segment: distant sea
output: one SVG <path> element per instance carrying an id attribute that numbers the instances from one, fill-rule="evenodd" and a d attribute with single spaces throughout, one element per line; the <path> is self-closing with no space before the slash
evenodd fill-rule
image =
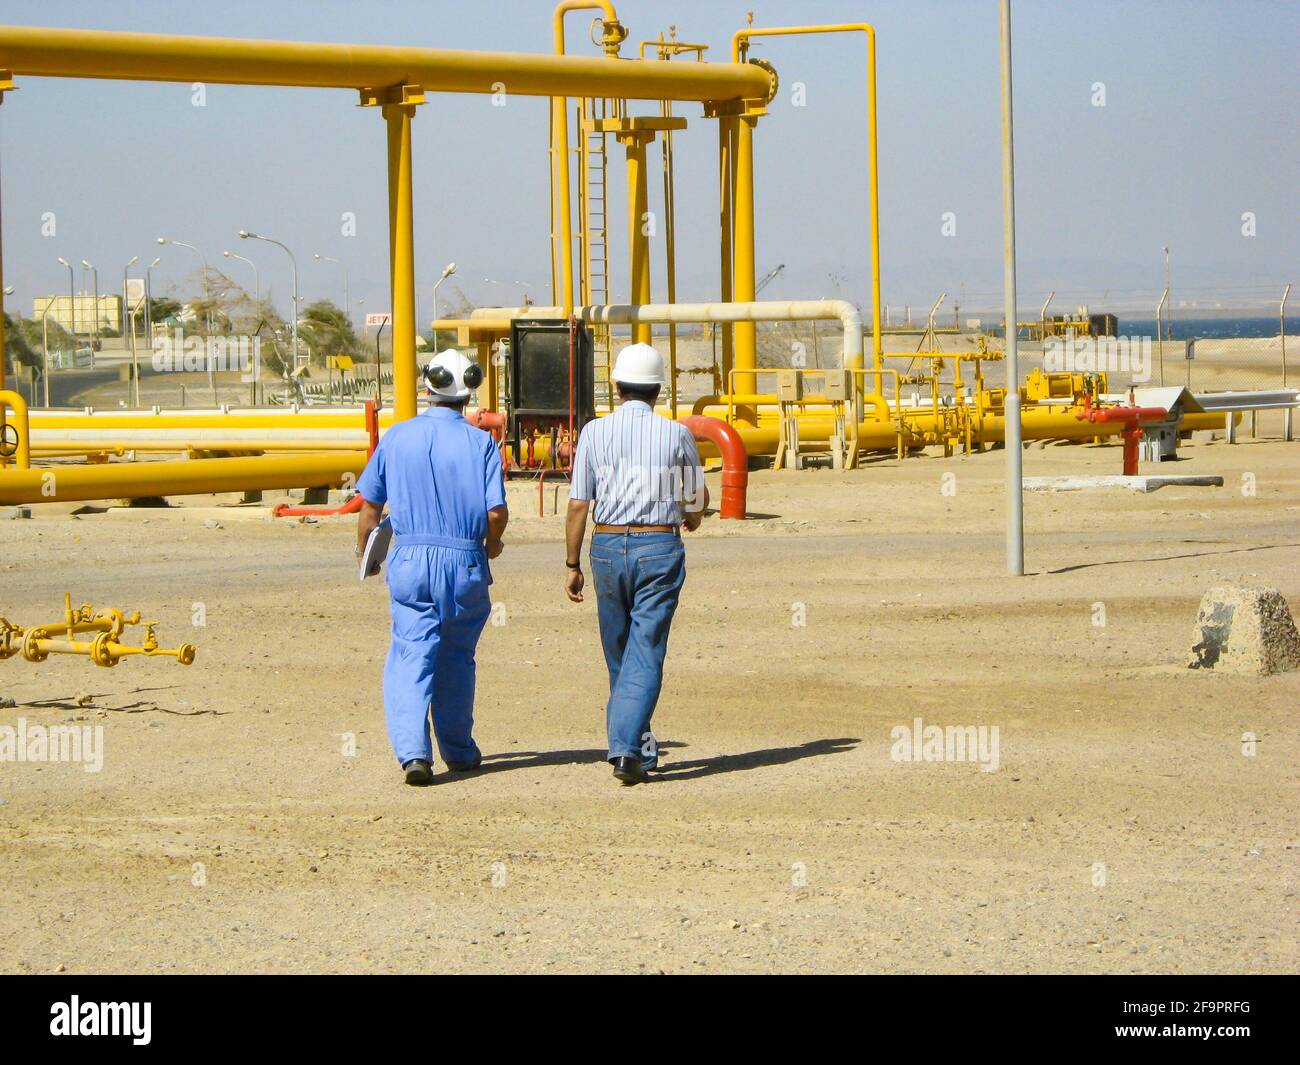
<path id="1" fill-rule="evenodd" d="M 1175 312 L 1170 333 L 1173 339 L 1262 338 L 1272 338 L 1279 336 L 1280 324 L 1278 316 L 1258 317 L 1182 318 Z M 1122 336 L 1156 336 L 1156 319 L 1132 319 L 1120 316 L 1118 333 Z M 1287 317 L 1287 336 L 1300 335 L 1300 314 L 1296 319 L 1293 326 L 1291 316 Z M 1170 328 L 1167 321 L 1164 328 Z"/>

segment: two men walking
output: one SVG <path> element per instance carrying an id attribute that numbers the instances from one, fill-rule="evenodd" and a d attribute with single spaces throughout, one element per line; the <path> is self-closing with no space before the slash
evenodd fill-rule
<path id="1" fill-rule="evenodd" d="M 476 645 L 490 612 L 488 559 L 499 556 L 508 519 L 499 452 L 490 435 L 468 425 L 461 413 L 483 372 L 456 351 L 437 354 L 425 371 L 432 407 L 422 416 L 396 424 L 383 437 L 357 485 L 364 502 L 358 528 L 359 554 L 388 504 L 395 540 L 388 562 L 388 583 L 392 600 L 392 641 L 383 677 L 389 739 L 410 785 L 433 783 L 429 712 L 442 757 L 452 772 L 477 769 L 482 757 L 472 735 Z M 607 709 L 608 755 L 615 777 L 628 786 L 643 782 L 659 762 L 651 721 L 660 692 L 669 633 L 686 573 L 681 531 L 697 529 L 709 499 L 692 433 L 652 409 L 666 378 L 662 356 L 647 344 L 633 344 L 619 354 L 613 375 L 622 403 L 615 413 L 589 423 L 582 431 L 574 461 L 566 527 L 566 594 L 572 602 L 583 602 L 585 578 L 580 555 L 589 514 L 595 523 L 590 552 L 601 640 L 611 685 Z"/>

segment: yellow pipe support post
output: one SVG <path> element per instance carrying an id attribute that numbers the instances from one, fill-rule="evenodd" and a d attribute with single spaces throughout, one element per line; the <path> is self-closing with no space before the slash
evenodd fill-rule
<path id="1" fill-rule="evenodd" d="M 2 230 L 2 211 L 0 211 L 0 471 L 9 465 L 3 451 L 3 436 L 6 424 L 4 401 L 3 396 L 14 394 L 6 392 L 7 354 L 6 322 L 4 312 L 4 284 Z M 0 70 L 0 106 L 4 102 L 7 92 L 14 88 L 12 78 L 8 71 Z M 2 204 L 2 194 L 0 194 L 0 204 Z"/>
<path id="2" fill-rule="evenodd" d="M 416 345 L 413 209 L 413 180 L 411 140 L 411 121 L 416 107 L 426 100 L 419 86 L 401 85 L 385 89 L 362 89 L 361 106 L 379 106 L 386 123 L 390 241 L 390 275 L 392 326 L 394 411 L 398 421 L 417 415 L 418 373 Z"/>
<path id="3" fill-rule="evenodd" d="M 630 271 L 629 276 L 630 301 L 635 304 L 651 304 L 651 262 L 648 212 L 647 144 L 654 136 L 653 132 L 634 131 L 621 134 L 617 138 L 626 146 L 627 172 Z M 646 322 L 633 324 L 632 342 L 650 344 L 652 339 L 652 324 Z"/>
<path id="4" fill-rule="evenodd" d="M 734 300 L 738 303 L 752 302 L 756 299 L 753 162 L 753 136 L 758 114 L 748 113 L 739 116 L 737 122 L 734 209 Z M 734 362 L 736 370 L 751 371 L 757 368 L 756 329 L 754 322 L 739 321 L 734 324 Z M 743 373 L 736 378 L 736 391 L 746 393 L 756 392 L 756 379 L 752 373 Z"/>
<path id="5" fill-rule="evenodd" d="M 867 104 L 869 171 L 869 189 L 873 338 L 873 370 L 880 371 L 883 367 L 881 284 L 880 275 L 880 246 L 878 156 L 876 33 L 874 27 L 866 23 L 835 24 L 793 27 L 751 28 L 739 31 L 733 36 L 732 57 L 734 63 L 743 63 L 749 39 L 762 36 L 784 36 L 863 32 L 867 38 Z M 881 378 L 876 376 L 876 391 L 881 391 Z M 744 300 L 744 296 L 738 295 L 737 300 Z"/>
<path id="6" fill-rule="evenodd" d="M 729 303 L 733 301 L 733 261 L 732 257 L 733 237 L 734 165 L 737 117 L 731 114 L 720 114 L 718 118 L 719 128 L 719 183 L 721 268 L 720 273 L 720 302 Z M 734 334 L 732 322 L 719 324 L 721 337 L 720 368 L 720 381 L 729 381 L 734 362 Z"/>

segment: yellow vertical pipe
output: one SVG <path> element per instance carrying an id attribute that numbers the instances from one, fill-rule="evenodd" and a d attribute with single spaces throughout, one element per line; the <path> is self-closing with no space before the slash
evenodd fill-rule
<path id="1" fill-rule="evenodd" d="M 755 300 L 754 190 L 753 181 L 753 133 L 757 117 L 742 115 L 738 119 L 736 145 L 734 219 L 734 298 L 736 302 L 751 302 Z M 735 367 L 738 371 L 753 370 L 757 367 L 755 326 L 753 322 L 736 322 L 735 327 Z M 747 395 L 756 393 L 756 377 L 751 373 L 736 374 L 734 392 Z"/>
<path id="2" fill-rule="evenodd" d="M 732 59 L 734 63 L 742 63 L 750 40 L 756 37 L 863 32 L 867 38 L 867 71 L 868 93 L 867 105 L 869 158 L 870 162 L 869 193 L 873 317 L 873 366 L 875 371 L 876 391 L 880 391 L 883 361 L 880 259 L 878 157 L 876 87 L 876 36 L 874 27 L 866 23 L 839 24 L 786 27 L 749 28 L 733 34 Z"/>
<path id="3" fill-rule="evenodd" d="M 413 417 L 417 414 L 417 380 L 415 302 L 411 128 L 412 106 L 399 104 L 387 104 L 382 107 L 387 126 L 389 194 L 391 306 L 392 320 L 394 413 L 397 421 Z"/>
<path id="4" fill-rule="evenodd" d="M 569 145 L 567 118 L 567 96 L 551 97 L 551 142 L 554 155 L 553 168 L 552 219 L 558 214 L 559 224 L 558 239 L 553 231 L 552 262 L 555 263 L 554 245 L 557 239 L 560 245 L 559 265 L 562 290 L 561 304 L 565 318 L 572 316 L 574 300 L 573 239 L 571 208 Z M 604 0 L 561 0 L 553 12 L 553 44 L 556 55 L 565 55 L 564 15 L 572 11 L 597 9 L 602 11 L 607 34 L 619 24 L 613 4 Z M 617 43 L 612 40 L 605 48 L 612 58 L 617 58 Z M 557 194 L 559 198 L 558 213 L 554 201 Z M 555 297 L 553 268 L 553 298 Z"/>
<path id="5" fill-rule="evenodd" d="M 552 141 L 555 146 L 556 188 L 559 198 L 559 225 L 561 304 L 565 319 L 572 315 L 574 300 L 573 243 L 570 184 L 569 149 L 567 118 L 567 97 L 558 97 L 551 100 L 552 120 Z"/>
<path id="6" fill-rule="evenodd" d="M 6 408 L 12 408 L 14 412 L 13 422 L 18 434 L 18 443 L 14 457 L 18 469 L 30 469 L 30 429 L 27 403 L 18 392 L 0 389 L 0 426 L 4 426 Z M 7 460 L 0 458 L 0 469 L 7 465 Z"/>
<path id="7" fill-rule="evenodd" d="M 882 323 L 879 214 L 879 193 L 876 88 L 876 39 L 874 29 L 868 26 L 863 27 L 868 39 L 868 111 L 870 170 L 870 231 L 872 274 L 873 365 L 875 370 L 879 371 L 883 368 Z M 875 379 L 877 392 L 881 391 L 882 375 L 877 371 Z"/>
<path id="8" fill-rule="evenodd" d="M 734 181 L 734 154 L 737 118 L 732 115 L 721 115 L 719 119 L 719 184 L 721 261 L 720 266 L 720 298 L 722 302 L 731 302 L 733 293 L 732 241 Z M 733 331 L 731 323 L 718 323 L 721 334 L 721 378 L 723 391 L 730 391 L 730 374 L 733 367 Z"/>
<path id="9" fill-rule="evenodd" d="M 630 301 L 634 304 L 651 304 L 650 243 L 645 228 L 645 219 L 648 212 L 648 194 L 646 137 L 635 134 L 623 137 L 627 154 L 627 174 L 629 222 L 630 280 Z M 651 343 L 652 327 L 650 323 L 638 322 L 632 326 L 632 342 Z"/>

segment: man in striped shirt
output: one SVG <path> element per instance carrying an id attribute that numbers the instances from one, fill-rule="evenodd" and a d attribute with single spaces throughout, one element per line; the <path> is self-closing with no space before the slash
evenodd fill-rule
<path id="1" fill-rule="evenodd" d="M 607 706 L 608 757 L 616 777 L 626 785 L 640 784 L 658 764 L 657 747 L 650 725 L 660 692 L 669 631 L 685 578 L 685 554 L 679 531 L 698 528 L 709 498 L 694 437 L 685 427 L 653 411 L 666 375 L 662 356 L 648 344 L 632 344 L 619 353 L 613 375 L 622 403 L 614 413 L 589 423 L 582 431 L 574 461 L 566 525 L 566 594 L 572 602 L 582 602 L 585 581 L 580 558 L 588 515 L 594 504 L 594 529 L 589 556 L 596 587 L 599 628 L 610 680 L 610 696 Z"/>

